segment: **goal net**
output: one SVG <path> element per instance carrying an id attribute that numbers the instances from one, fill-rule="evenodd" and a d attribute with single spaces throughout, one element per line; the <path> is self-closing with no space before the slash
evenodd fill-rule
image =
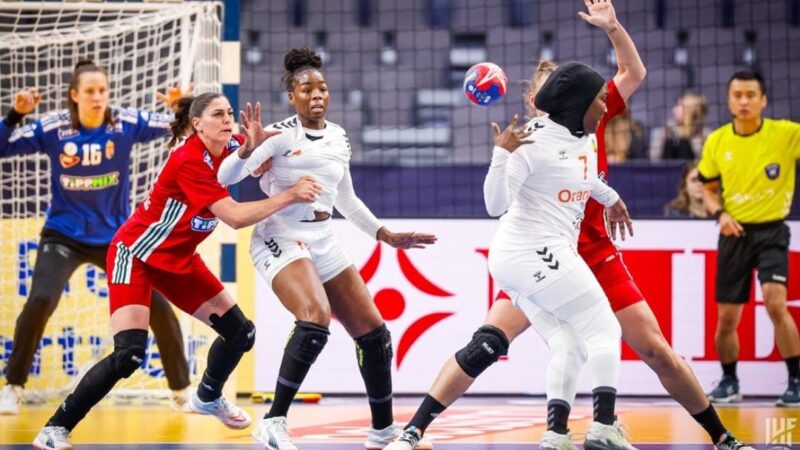
<path id="1" fill-rule="evenodd" d="M 192 82 L 196 92 L 220 91 L 220 3 L 196 2 L 161 4 L 139 3 L 82 3 L 0 2 L 0 108 L 4 115 L 12 105 L 15 93 L 22 88 L 36 86 L 42 95 L 42 102 L 27 120 L 65 108 L 68 83 L 75 64 L 82 59 L 91 59 L 109 70 L 110 106 L 130 107 L 153 112 L 168 112 L 167 106 L 158 101 L 155 94 L 177 84 L 185 88 Z M 15 323 L 30 290 L 38 239 L 50 199 L 50 163 L 44 155 L 37 154 L 0 159 L 0 354 L 0 367 L 4 375 L 12 348 Z M 64 290 L 61 300 L 40 341 L 27 384 L 28 399 L 58 399 L 71 389 L 88 367 L 113 348 L 108 319 L 108 292 L 103 271 L 90 264 L 78 268 Z M 131 202 L 134 207 L 146 195 L 166 158 L 165 140 L 134 147 L 131 168 L 132 191 Z M 136 374 L 118 385 L 117 393 L 158 397 L 167 392 L 157 346 L 149 345 L 147 357 Z M 206 331 L 182 315 L 185 346 L 193 378 L 202 373 L 205 351 L 211 341 Z"/>

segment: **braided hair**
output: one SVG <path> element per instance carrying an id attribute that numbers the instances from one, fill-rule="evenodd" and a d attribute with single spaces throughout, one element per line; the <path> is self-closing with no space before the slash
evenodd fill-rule
<path id="1" fill-rule="evenodd" d="M 302 72 L 306 70 L 321 70 L 323 63 L 321 56 L 312 49 L 308 48 L 295 48 L 288 51 L 284 58 L 284 67 L 286 72 L 282 78 L 282 83 L 289 93 L 293 90 L 295 83 L 295 77 Z"/>

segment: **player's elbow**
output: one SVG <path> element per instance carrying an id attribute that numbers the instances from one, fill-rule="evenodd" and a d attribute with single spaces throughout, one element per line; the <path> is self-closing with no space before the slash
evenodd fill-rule
<path id="1" fill-rule="evenodd" d="M 485 206 L 487 212 L 489 216 L 494 217 L 498 217 L 505 213 L 506 209 L 495 205 L 486 204 Z"/>

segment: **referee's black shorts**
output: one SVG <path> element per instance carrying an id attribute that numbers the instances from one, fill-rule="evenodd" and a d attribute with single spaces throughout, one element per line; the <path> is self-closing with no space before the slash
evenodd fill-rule
<path id="1" fill-rule="evenodd" d="M 745 231 L 744 237 L 719 236 L 717 261 L 716 298 L 718 303 L 747 303 L 750 294 L 753 269 L 757 269 L 760 283 L 774 282 L 786 285 L 788 272 L 788 251 L 790 239 L 790 228 L 782 221 L 759 224 L 742 224 Z"/>

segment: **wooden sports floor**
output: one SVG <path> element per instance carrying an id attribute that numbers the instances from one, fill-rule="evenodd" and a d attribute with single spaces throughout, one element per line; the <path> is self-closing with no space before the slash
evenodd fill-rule
<path id="1" fill-rule="evenodd" d="M 263 448 L 250 438 L 250 430 L 236 431 L 228 430 L 211 417 L 171 412 L 166 405 L 134 406 L 105 404 L 92 411 L 73 433 L 72 440 L 78 450 L 122 449 L 127 450 L 205 450 L 209 449 L 254 450 Z M 546 415 L 543 398 L 464 398 L 444 413 L 427 432 L 426 436 L 432 439 L 437 449 L 450 450 L 509 450 L 536 449 L 540 435 L 545 429 Z M 299 450 L 341 450 L 362 448 L 369 415 L 365 398 L 330 398 L 326 397 L 318 404 L 294 404 L 290 412 L 290 424 Z M 619 399 L 617 408 L 619 419 L 629 428 L 631 441 L 641 450 L 712 449 L 705 433 L 686 412 L 669 399 Z M 737 436 L 754 444 L 760 449 L 776 448 L 766 444 L 768 419 L 800 418 L 800 408 L 774 408 L 771 399 L 747 401 L 737 406 L 725 406 L 718 408 L 722 420 Z M 30 442 L 51 413 L 54 406 L 24 406 L 19 416 L 0 416 L 0 450 L 31 448 Z M 579 399 L 571 415 L 570 427 L 574 435 L 585 432 L 591 417 L 591 399 Z M 396 419 L 403 423 L 409 420 L 419 402 L 419 398 L 400 398 L 395 401 Z M 269 405 L 252 404 L 249 400 L 240 400 L 254 418 L 262 416 Z M 800 420 L 797 428 L 787 436 L 800 444 Z M 576 443 L 582 443 L 582 437 L 576 437 Z M 800 448 L 797 444 L 783 448 Z"/>

